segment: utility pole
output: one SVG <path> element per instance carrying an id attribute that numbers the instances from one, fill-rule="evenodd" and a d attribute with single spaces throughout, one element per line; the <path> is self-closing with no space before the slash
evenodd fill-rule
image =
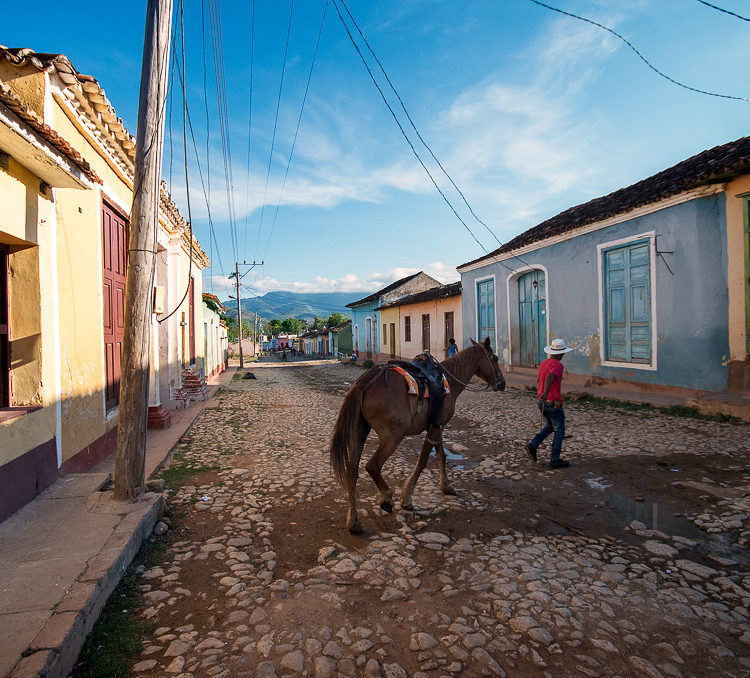
<path id="1" fill-rule="evenodd" d="M 244 368 L 242 341 L 242 323 L 240 293 L 240 280 L 256 266 L 263 265 L 263 260 L 259 263 L 253 261 L 253 264 L 241 263 L 235 262 L 235 272 L 229 276 L 229 279 L 235 279 L 238 322 L 238 336 L 240 369 Z M 248 270 L 240 276 L 239 269 L 239 265 L 249 266 Z"/>
<path id="2" fill-rule="evenodd" d="M 163 142 L 164 119 L 171 34 L 172 0 L 148 0 L 144 42 L 137 128 L 135 167 L 124 305 L 124 334 L 121 357 L 120 397 L 113 496 L 117 499 L 133 498 L 145 489 L 145 451 L 151 347 L 153 296 L 153 278 Z"/>

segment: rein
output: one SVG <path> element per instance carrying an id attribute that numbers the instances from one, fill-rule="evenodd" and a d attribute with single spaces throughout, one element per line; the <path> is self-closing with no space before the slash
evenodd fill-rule
<path id="1" fill-rule="evenodd" d="M 490 384 L 485 382 L 485 384 L 476 388 L 472 388 L 469 383 L 464 382 L 458 378 L 453 374 L 441 363 L 440 366 L 445 373 L 463 386 L 464 386 L 465 390 L 472 392 L 480 392 L 488 390 L 491 388 Z M 475 344 L 481 346 L 483 353 L 489 362 L 494 374 L 494 366 L 487 350 L 482 343 Z M 496 386 L 498 381 L 496 378 Z"/>

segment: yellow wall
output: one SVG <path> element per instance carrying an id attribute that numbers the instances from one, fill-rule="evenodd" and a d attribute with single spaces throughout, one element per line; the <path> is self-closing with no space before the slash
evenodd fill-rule
<path id="1" fill-rule="evenodd" d="M 381 341 L 380 353 L 390 355 L 400 356 L 400 337 L 402 333 L 399 326 L 399 307 L 393 307 L 379 311 L 381 325 L 379 335 L 380 333 Z M 390 344 L 390 324 L 395 323 L 395 349 Z M 383 333 L 382 325 L 387 324 L 387 332 Z"/>
<path id="2" fill-rule="evenodd" d="M 32 65 L 17 66 L 3 58 L 0 62 L 0 79 L 32 110 L 43 120 L 44 116 L 45 81 L 45 74 Z"/>
<path id="3" fill-rule="evenodd" d="M 745 263 L 747 255 L 747 247 L 744 222 L 743 203 L 743 195 L 750 193 L 750 176 L 742 176 L 729 183 L 726 190 L 727 202 L 726 208 L 727 216 L 729 316 L 729 337 L 730 359 L 744 361 L 747 355 L 746 284 L 747 286 Z"/>
<path id="4" fill-rule="evenodd" d="M 441 361 L 447 358 L 448 337 L 445 336 L 445 328 L 444 313 L 453 311 L 454 317 L 454 338 L 460 350 L 463 342 L 462 331 L 461 302 L 461 294 L 453 297 L 410 304 L 400 306 L 400 341 L 401 355 L 406 359 L 411 359 L 423 350 L 422 341 L 422 314 L 430 314 L 430 349 L 433 356 Z M 405 316 L 411 316 L 411 342 L 405 342 Z"/>
<path id="5" fill-rule="evenodd" d="M 61 371 L 61 409 L 62 419 L 61 438 L 62 458 L 64 462 L 98 439 L 117 424 L 116 409 L 107 415 L 103 390 L 106 378 L 103 356 L 103 325 L 101 217 L 102 200 L 108 197 L 118 211 L 131 204 L 130 189 L 81 133 L 56 102 L 54 108 L 54 127 L 91 165 L 104 183 L 103 189 L 55 189 L 58 233 L 57 252 L 59 300 L 59 324 Z"/>
<path id="6" fill-rule="evenodd" d="M 53 439 L 55 432 L 55 394 L 53 373 L 49 372 L 54 363 L 51 355 L 52 345 L 42 343 L 42 326 L 44 322 L 41 304 L 40 277 L 40 247 L 48 249 L 51 236 L 51 201 L 39 193 L 40 179 L 10 158 L 7 169 L 0 172 L 0 242 L 9 246 L 9 291 L 11 355 L 11 404 L 15 406 L 42 406 L 43 409 L 0 424 L 0 466 Z"/>

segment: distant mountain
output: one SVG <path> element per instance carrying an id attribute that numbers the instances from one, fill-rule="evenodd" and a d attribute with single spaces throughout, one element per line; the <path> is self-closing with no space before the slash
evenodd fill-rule
<path id="1" fill-rule="evenodd" d="M 247 313 L 255 312 L 266 321 L 276 318 L 282 320 L 289 317 L 296 317 L 311 321 L 315 316 L 327 318 L 334 312 L 339 312 L 351 318 L 351 310 L 346 308 L 346 304 L 366 296 L 368 292 L 340 293 L 342 292 L 320 293 L 269 292 L 260 297 L 241 299 L 241 306 L 244 320 Z M 232 318 L 237 316 L 237 305 L 235 300 L 231 299 L 222 302 Z"/>

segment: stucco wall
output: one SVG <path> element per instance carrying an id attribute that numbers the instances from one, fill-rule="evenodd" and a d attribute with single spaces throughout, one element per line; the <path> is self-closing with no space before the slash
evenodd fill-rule
<path id="1" fill-rule="evenodd" d="M 556 337 L 563 337 L 575 350 L 566 357 L 566 367 L 571 373 L 651 384 L 717 391 L 726 388 L 729 351 L 727 310 L 728 306 L 727 253 L 725 195 L 721 193 L 677 205 L 523 254 L 522 261 L 509 259 L 463 273 L 463 340 L 476 333 L 476 281 L 493 274 L 495 278 L 495 317 L 499 355 L 507 365 L 513 357 L 509 339 L 508 279 L 517 275 L 502 266 L 518 271 L 526 265 L 544 267 L 547 272 L 547 311 L 549 326 L 548 341 Z M 670 274 L 663 260 L 655 258 L 651 272 L 655 288 L 656 341 L 652 348 L 656 369 L 641 369 L 636 365 L 608 367 L 601 364 L 600 289 L 599 273 L 601 269 L 597 245 L 629 238 L 649 232 L 656 233 L 659 251 L 674 251 L 663 256 L 675 275 Z M 511 304 L 510 318 L 518 316 Z"/>
<path id="2" fill-rule="evenodd" d="M 746 314 L 746 292 L 748 283 L 746 265 L 748 254 L 745 230 L 744 203 L 745 197 L 750 191 L 750 176 L 744 176 L 736 179 L 729 184 L 726 191 L 727 199 L 728 277 L 729 305 L 729 344 L 730 356 L 732 360 L 744 361 L 748 352 L 747 321 Z"/>
<path id="3" fill-rule="evenodd" d="M 449 311 L 454 313 L 454 338 L 460 349 L 463 337 L 462 320 L 461 295 L 452 297 L 399 306 L 400 316 L 400 340 L 401 354 L 404 359 L 412 359 L 423 350 L 422 341 L 422 314 L 430 314 L 430 351 L 435 358 L 441 361 L 447 358 L 448 337 L 445 336 L 445 321 L 444 314 Z M 411 317 L 411 342 L 406 342 L 405 337 L 405 316 Z"/>
<path id="4" fill-rule="evenodd" d="M 401 356 L 400 347 L 399 307 L 394 307 L 379 311 L 381 327 L 381 340 L 379 352 L 383 355 L 389 357 L 392 355 Z M 390 345 L 391 338 L 390 333 L 390 325 L 392 322 L 395 326 L 395 347 Z M 387 332 L 383 335 L 383 323 L 387 326 Z"/>

